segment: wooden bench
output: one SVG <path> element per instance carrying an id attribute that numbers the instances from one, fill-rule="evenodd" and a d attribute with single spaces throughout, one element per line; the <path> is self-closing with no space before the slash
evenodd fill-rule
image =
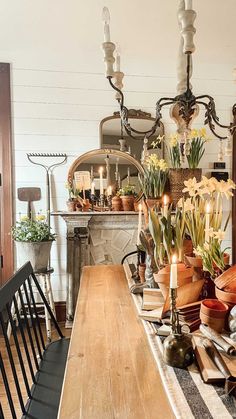
<path id="1" fill-rule="evenodd" d="M 65 339 L 62 333 L 51 309 L 33 272 L 30 262 L 28 262 L 12 277 L 6 285 L 0 289 L 0 323 L 2 330 L 2 338 L 5 348 L 1 345 L 0 352 L 0 368 L 7 398 L 8 399 L 9 409 L 3 409 L 3 405 L 0 401 L 0 418 L 9 417 L 9 410 L 13 419 L 19 417 L 16 411 L 15 400 L 18 399 L 23 418 L 40 419 L 52 419 L 57 418 L 58 409 L 66 362 L 69 344 L 69 339 Z M 38 314 L 34 295 L 32 285 L 36 287 L 48 311 L 52 321 L 59 335 L 59 339 L 46 346 Z M 7 327 L 9 321 L 12 329 L 11 341 L 8 338 Z M 28 396 L 27 403 L 24 399 L 23 394 L 25 389 Z M 12 306 L 14 309 L 16 320 L 12 315 Z M 14 395 L 14 382 L 17 396 Z M 8 377 L 9 364 L 11 372 Z M 20 350 L 23 344 L 24 350 Z M 24 390 L 22 387 L 23 382 Z"/>

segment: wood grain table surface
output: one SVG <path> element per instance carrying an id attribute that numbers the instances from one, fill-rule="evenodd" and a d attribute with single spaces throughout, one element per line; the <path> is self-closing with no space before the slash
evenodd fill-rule
<path id="1" fill-rule="evenodd" d="M 109 266 L 98 266 L 84 267 L 73 327 L 59 411 L 58 419 L 157 419 L 174 418 L 173 414 L 163 387 L 159 373 L 149 346 L 145 332 L 135 310 L 134 304 L 130 295 L 123 267 L 119 265 Z"/>

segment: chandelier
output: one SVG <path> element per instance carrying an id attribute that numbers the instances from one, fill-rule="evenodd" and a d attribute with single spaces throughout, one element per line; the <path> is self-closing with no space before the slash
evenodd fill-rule
<path id="1" fill-rule="evenodd" d="M 204 109 L 205 117 L 204 124 L 209 126 L 211 131 L 219 140 L 230 139 L 236 128 L 236 123 L 231 123 L 228 125 L 223 125 L 220 121 L 217 115 L 215 101 L 213 97 L 207 94 L 196 96 L 193 93 L 190 81 L 192 74 L 192 55 L 195 50 L 193 39 L 196 32 L 194 24 L 197 14 L 192 8 L 192 0 L 180 0 L 178 12 L 178 18 L 181 36 L 180 44 L 181 48 L 178 61 L 178 92 L 177 96 L 171 97 L 163 97 L 157 100 L 156 105 L 156 114 L 154 124 L 146 131 L 139 131 L 130 125 L 128 113 L 128 109 L 125 105 L 125 98 L 122 90 L 124 73 L 120 71 L 120 56 L 119 51 L 114 43 L 110 39 L 110 16 L 109 11 L 105 6 L 103 9 L 104 34 L 104 41 L 102 45 L 104 53 L 104 60 L 106 67 L 106 76 L 110 85 L 116 92 L 116 98 L 119 104 L 121 120 L 125 130 L 130 137 L 135 138 L 136 135 L 142 135 L 147 138 L 151 137 L 156 131 L 160 124 L 162 117 L 162 109 L 165 107 L 171 107 L 172 117 L 178 120 L 179 133 L 183 140 L 186 141 L 194 118 L 198 115 L 200 107 Z M 218 128 L 227 130 L 225 136 L 218 132 Z M 116 49 L 116 58 L 113 56 Z M 113 67 L 115 62 L 115 71 Z"/>

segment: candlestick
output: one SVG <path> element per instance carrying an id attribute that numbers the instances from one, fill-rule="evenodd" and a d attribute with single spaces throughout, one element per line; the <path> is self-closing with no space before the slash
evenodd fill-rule
<path id="1" fill-rule="evenodd" d="M 138 225 L 137 240 L 137 246 L 141 245 L 140 244 L 140 235 L 142 228 L 142 204 L 140 203 L 138 207 L 139 212 L 138 221 Z"/>
<path id="2" fill-rule="evenodd" d="M 110 212 L 112 209 L 112 186 L 109 186 L 107 189 L 107 199 L 109 210 Z"/>
<path id="3" fill-rule="evenodd" d="M 209 243 L 209 239 L 210 235 L 209 237 L 210 227 L 210 220 L 211 206 L 209 202 L 206 204 L 205 213 L 206 211 L 205 228 L 205 242 L 208 243 Z"/>
<path id="4" fill-rule="evenodd" d="M 94 173 L 93 166 L 91 166 L 90 174 L 91 180 L 92 183 L 94 178 Z"/>
<path id="5" fill-rule="evenodd" d="M 110 21 L 110 16 L 109 9 L 106 7 L 104 7 L 102 13 L 102 19 L 104 23 L 104 42 L 110 42 L 110 29 L 109 25 Z"/>
<path id="6" fill-rule="evenodd" d="M 168 212 L 168 204 L 169 200 L 167 195 L 164 195 L 163 200 L 163 215 L 167 220 Z"/>
<path id="7" fill-rule="evenodd" d="M 192 0 L 185 0 L 185 9 L 188 10 L 192 10 Z"/>
<path id="8" fill-rule="evenodd" d="M 99 171 L 100 177 L 100 195 L 103 195 L 104 190 L 103 187 L 103 167 L 100 167 Z"/>
<path id="9" fill-rule="evenodd" d="M 170 287 L 171 289 L 175 289 L 178 288 L 178 276 L 177 267 L 178 269 L 177 262 L 177 257 L 178 256 L 174 255 L 172 257 L 172 262 L 170 268 Z"/>

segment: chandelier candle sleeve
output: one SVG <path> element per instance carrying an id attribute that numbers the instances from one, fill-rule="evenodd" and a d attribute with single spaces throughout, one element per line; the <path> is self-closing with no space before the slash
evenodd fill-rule
<path id="1" fill-rule="evenodd" d="M 103 195 L 103 190 L 104 192 L 103 185 L 103 169 L 102 166 L 99 170 L 100 178 L 100 195 Z"/>
<path id="2" fill-rule="evenodd" d="M 210 220 L 211 206 L 209 202 L 206 205 L 206 209 L 205 207 L 206 212 L 205 229 L 205 242 L 208 243 L 209 243 L 210 224 Z"/>
<path id="3" fill-rule="evenodd" d="M 109 11 L 107 7 L 104 7 L 102 13 L 102 19 L 104 23 L 104 42 L 110 42 L 110 29 L 109 25 L 110 21 L 110 15 Z"/>
<path id="4" fill-rule="evenodd" d="M 119 51 L 116 51 L 116 57 L 115 66 L 115 70 L 116 72 L 120 72 L 120 55 Z"/>
<path id="5" fill-rule="evenodd" d="M 141 244 L 140 243 L 140 235 L 142 228 L 142 204 L 139 204 L 138 208 L 139 212 L 138 223 L 137 240 L 137 245 Z"/>
<path id="6" fill-rule="evenodd" d="M 177 256 L 175 255 L 173 255 L 172 260 L 170 272 L 170 289 L 174 289 L 178 288 L 178 282 L 177 263 Z"/>

